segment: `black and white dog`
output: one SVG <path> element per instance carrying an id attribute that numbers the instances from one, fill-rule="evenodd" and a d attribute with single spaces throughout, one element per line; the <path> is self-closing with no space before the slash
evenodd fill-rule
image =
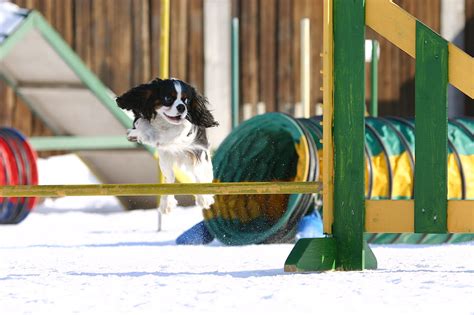
<path id="1" fill-rule="evenodd" d="M 137 86 L 128 91 L 116 99 L 118 106 L 123 109 L 132 111 L 135 117 L 133 129 L 129 129 L 127 135 L 128 140 L 157 147 L 160 167 L 167 183 L 172 183 L 176 180 L 173 168 L 174 164 L 185 172 L 190 175 L 191 179 L 199 183 L 208 183 L 213 181 L 213 171 L 208 141 L 206 133 L 206 128 L 218 126 L 213 116 L 207 108 L 207 99 L 198 93 L 195 88 L 184 82 L 176 79 L 170 79 L 162 80 L 157 78 L 148 83 Z M 166 195 L 161 198 L 159 207 L 161 212 L 168 213 L 178 204 L 173 195 Z M 214 203 L 213 195 L 196 195 L 196 204 L 207 209 Z"/>

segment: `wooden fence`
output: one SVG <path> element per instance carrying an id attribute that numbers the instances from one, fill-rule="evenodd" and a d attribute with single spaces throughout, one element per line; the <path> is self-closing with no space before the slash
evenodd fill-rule
<path id="1" fill-rule="evenodd" d="M 247 103 L 255 114 L 259 105 L 267 111 L 292 111 L 296 103 L 300 102 L 300 20 L 306 16 L 311 22 L 311 105 L 322 102 L 322 79 L 320 73 L 322 66 L 320 55 L 322 47 L 322 1 L 314 0 L 232 0 L 232 15 L 240 18 L 240 56 L 240 93 L 241 107 Z M 159 73 L 160 0 L 15 0 L 14 2 L 23 7 L 39 10 L 73 48 L 99 78 L 116 93 L 120 93 L 132 86 L 151 79 Z M 170 74 L 190 82 L 200 89 L 204 89 L 204 0 L 171 0 L 171 47 Z M 380 114 L 408 116 L 413 115 L 414 91 L 414 62 L 404 53 L 368 29 L 367 36 L 381 41 L 381 50 L 379 85 Z M 17 127 L 27 135 L 47 135 L 51 132 L 41 123 L 4 83 L 0 83 L 0 125 Z M 396 0 L 398 4 L 436 31 L 440 29 L 440 0 Z M 465 0 L 467 26 L 465 34 L 467 53 L 474 54 L 474 0 Z M 474 114 L 474 106 L 470 106 L 468 113 Z"/>

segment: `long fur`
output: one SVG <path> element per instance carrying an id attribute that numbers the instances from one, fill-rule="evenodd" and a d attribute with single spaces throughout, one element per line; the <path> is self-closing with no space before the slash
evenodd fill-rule
<path id="1" fill-rule="evenodd" d="M 206 128 L 218 126 L 212 114 L 207 108 L 208 102 L 206 98 L 198 93 L 195 88 L 182 81 L 174 79 L 162 80 L 158 78 L 148 83 L 142 84 L 131 89 L 116 99 L 118 106 L 123 109 L 132 111 L 135 117 L 133 129 L 129 129 L 127 134 L 128 140 L 150 145 L 156 147 L 160 159 L 160 167 L 167 183 L 172 183 L 175 179 L 173 168 L 174 164 L 186 172 L 197 182 L 212 182 L 213 173 Z M 163 196 L 160 200 L 160 210 L 165 213 L 171 211 L 176 205 L 176 199 L 172 196 Z M 198 195 L 196 199 L 197 204 L 203 208 L 207 208 L 214 202 L 213 195 Z"/>

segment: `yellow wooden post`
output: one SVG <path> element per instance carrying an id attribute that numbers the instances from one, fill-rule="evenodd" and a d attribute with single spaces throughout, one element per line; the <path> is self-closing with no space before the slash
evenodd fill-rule
<path id="1" fill-rule="evenodd" d="M 169 57 L 170 43 L 169 39 L 170 31 L 170 0 L 161 0 L 161 21 L 160 44 L 160 78 L 165 79 L 169 77 Z"/>
<path id="2" fill-rule="evenodd" d="M 161 21 L 160 44 L 160 73 L 159 75 L 161 79 L 165 79 L 169 77 L 169 61 L 170 39 L 169 41 L 170 33 L 170 0 L 161 0 Z M 164 177 L 160 169 L 159 164 L 159 158 L 157 153 L 155 151 L 155 157 L 157 160 L 158 169 L 157 173 L 158 183 L 164 183 Z M 157 230 L 161 232 L 162 224 L 162 218 L 161 213 L 158 209 L 158 226 Z M 160 202 L 160 195 L 157 198 L 157 206 Z"/>
<path id="3" fill-rule="evenodd" d="M 323 219 L 324 233 L 328 234 L 332 234 L 333 214 L 333 195 L 334 191 L 333 182 L 333 171 L 334 167 L 333 152 L 333 138 L 332 134 L 333 118 L 333 0 L 325 0 L 324 5 L 324 15 L 323 48 L 323 119 L 323 200 Z"/>

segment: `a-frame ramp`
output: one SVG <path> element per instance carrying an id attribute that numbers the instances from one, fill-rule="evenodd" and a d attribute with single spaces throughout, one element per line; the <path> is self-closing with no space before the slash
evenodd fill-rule
<path id="1" fill-rule="evenodd" d="M 132 118 L 118 108 L 115 102 L 115 96 L 89 69 L 39 12 L 20 9 L 10 3 L 2 3 L 0 7 L 0 75 L 14 90 L 37 116 L 58 136 L 120 136 L 125 139 L 126 129 L 132 125 Z M 151 149 L 137 146 L 135 148 L 124 150 L 99 150 L 77 151 L 78 155 L 93 171 L 103 183 L 157 183 L 157 164 Z M 156 206 L 156 197 L 127 197 L 121 199 L 127 208 L 148 208 Z"/>

